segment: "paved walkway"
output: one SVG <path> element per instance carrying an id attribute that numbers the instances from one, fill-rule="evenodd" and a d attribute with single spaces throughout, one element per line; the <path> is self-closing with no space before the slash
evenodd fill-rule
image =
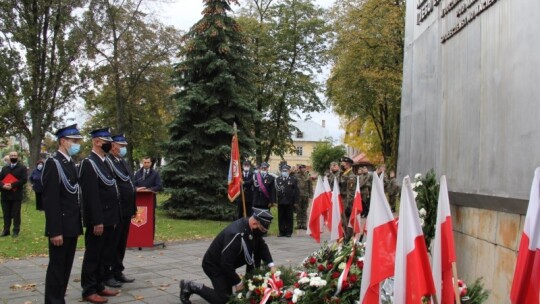
<path id="1" fill-rule="evenodd" d="M 137 279 L 134 283 L 124 284 L 118 296 L 109 298 L 109 303 L 150 303 L 154 304 L 169 303 L 179 303 L 179 280 L 184 279 L 196 280 L 206 284 L 210 284 L 209 280 L 202 271 L 201 262 L 203 256 L 210 243 L 210 239 L 205 241 L 195 241 L 166 244 L 165 248 L 159 247 L 141 250 L 131 249 L 126 252 L 125 264 L 126 268 L 125 275 Z M 16 260 L 8 260 L 0 264 L 0 303 L 27 304 L 44 303 L 44 283 L 48 257 L 33 257 L 28 259 Z M 290 238 L 267 237 L 266 239 L 277 265 L 289 265 L 296 266 L 308 255 L 320 247 L 312 238 L 305 235 L 305 231 L 301 230 Z M 77 303 L 82 301 L 81 294 L 80 277 L 82 261 L 84 251 L 77 251 L 66 297 L 66 303 Z M 192 303 L 197 304 L 207 303 L 196 296 L 192 296 Z M 241 274 L 245 269 L 238 269 Z"/>

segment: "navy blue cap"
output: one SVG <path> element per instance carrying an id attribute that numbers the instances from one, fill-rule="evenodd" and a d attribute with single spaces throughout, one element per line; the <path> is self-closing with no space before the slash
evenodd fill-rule
<path id="1" fill-rule="evenodd" d="M 260 168 L 268 168 L 269 166 L 270 165 L 266 162 L 262 162 L 260 165 Z"/>
<path id="2" fill-rule="evenodd" d="M 72 124 L 74 125 L 67 126 L 63 128 L 57 130 L 55 134 L 57 136 L 57 140 L 63 137 L 68 138 L 77 139 L 81 139 L 83 138 L 77 128 L 77 124 Z"/>
<path id="3" fill-rule="evenodd" d="M 106 127 L 106 128 L 97 129 L 90 132 L 92 138 L 99 138 L 105 141 L 107 141 L 112 142 L 113 140 L 111 137 L 110 128 Z"/>
<path id="4" fill-rule="evenodd" d="M 273 219 L 273 217 L 269 210 L 256 208 L 251 208 L 253 209 L 253 213 L 252 215 L 261 225 L 267 229 L 268 229 Z"/>
<path id="5" fill-rule="evenodd" d="M 291 166 L 284 164 L 286 165 L 282 165 L 281 169 L 282 171 L 285 170 L 289 171 L 291 168 Z"/>
<path id="6" fill-rule="evenodd" d="M 127 139 L 126 139 L 124 134 L 119 134 L 121 135 L 114 135 L 111 137 L 113 141 L 114 142 L 120 144 L 126 145 L 128 144 Z"/>

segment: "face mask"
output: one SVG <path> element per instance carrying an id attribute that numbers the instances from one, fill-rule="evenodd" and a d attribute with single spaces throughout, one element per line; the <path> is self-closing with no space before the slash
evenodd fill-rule
<path id="1" fill-rule="evenodd" d="M 120 147 L 119 152 L 121 157 L 124 157 L 125 156 L 127 152 L 127 148 L 125 147 Z"/>
<path id="2" fill-rule="evenodd" d="M 43 166 L 44 165 L 40 164 L 36 166 L 38 167 L 37 168 L 38 170 L 42 170 Z"/>
<path id="3" fill-rule="evenodd" d="M 289 176 L 289 172 L 281 172 L 282 177 L 287 178 Z"/>
<path id="4" fill-rule="evenodd" d="M 253 235 L 256 237 L 263 237 L 264 233 L 260 230 L 258 229 L 256 229 L 252 231 Z"/>
<path id="5" fill-rule="evenodd" d="M 109 142 L 102 144 L 102 148 L 101 146 L 102 150 L 106 153 L 109 153 L 110 150 L 112 146 L 113 145 Z"/>
<path id="6" fill-rule="evenodd" d="M 10 161 L 12 164 L 17 163 L 18 159 L 19 158 L 10 158 Z"/>
<path id="7" fill-rule="evenodd" d="M 72 143 L 68 150 L 67 151 L 70 157 L 71 156 L 76 155 L 80 150 L 80 144 Z"/>
<path id="8" fill-rule="evenodd" d="M 243 170 L 247 172 L 248 171 L 250 170 L 250 167 L 243 167 Z"/>
<path id="9" fill-rule="evenodd" d="M 267 171 L 261 171 L 261 175 L 263 175 L 263 176 L 267 174 Z"/>
<path id="10" fill-rule="evenodd" d="M 345 166 L 341 165 L 340 167 L 342 171 L 345 171 Z"/>

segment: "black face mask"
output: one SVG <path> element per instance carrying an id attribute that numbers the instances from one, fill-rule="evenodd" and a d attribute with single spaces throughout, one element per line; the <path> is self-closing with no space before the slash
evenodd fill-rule
<path id="1" fill-rule="evenodd" d="M 106 153 L 109 153 L 110 149 L 111 151 L 112 144 L 109 142 L 102 144 L 102 148 L 101 146 L 102 150 Z"/>
<path id="2" fill-rule="evenodd" d="M 342 171 L 345 171 L 346 170 L 345 166 L 341 165 L 340 167 Z"/>
<path id="3" fill-rule="evenodd" d="M 15 163 L 17 163 L 18 159 L 19 158 L 10 158 L 10 162 L 14 164 Z"/>
<path id="4" fill-rule="evenodd" d="M 252 231 L 253 235 L 256 237 L 263 237 L 264 233 L 260 230 L 258 229 L 256 229 Z"/>

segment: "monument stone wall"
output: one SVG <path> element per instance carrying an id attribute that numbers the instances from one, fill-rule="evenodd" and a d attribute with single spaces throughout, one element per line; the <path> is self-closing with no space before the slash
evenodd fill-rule
<path id="1" fill-rule="evenodd" d="M 540 54 L 540 1 L 532 0 L 407 0 L 401 125 L 399 145 L 398 176 L 424 173 L 433 168 L 439 176 L 446 174 L 454 216 L 459 215 L 459 224 L 454 217 L 459 270 L 467 281 L 482 275 L 493 292 L 490 303 L 506 303 L 513 273 L 517 245 L 523 224 L 521 219 L 526 210 L 534 169 L 540 165 Z M 505 237 L 495 236 L 495 226 Z"/>

